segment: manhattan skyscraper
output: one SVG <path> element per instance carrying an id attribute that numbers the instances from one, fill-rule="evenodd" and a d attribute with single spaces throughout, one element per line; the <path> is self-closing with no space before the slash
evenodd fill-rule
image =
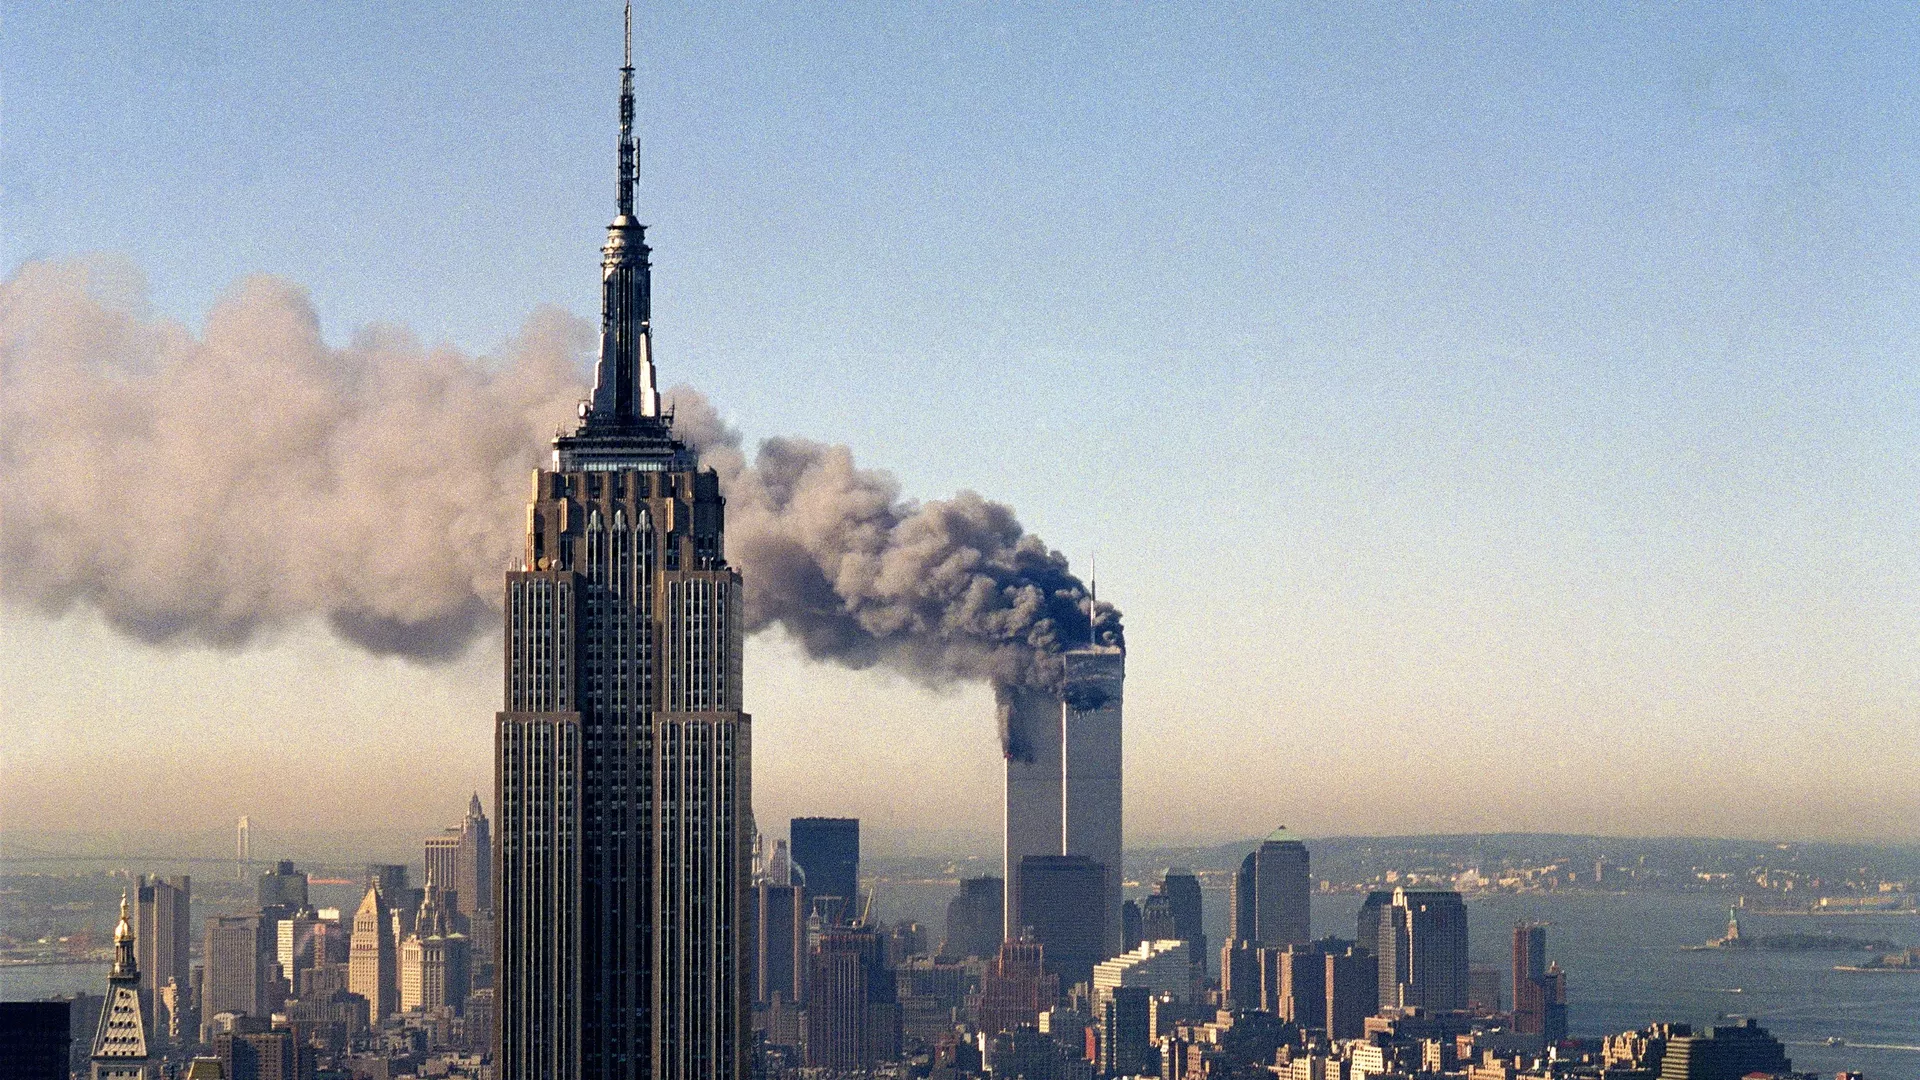
<path id="1" fill-rule="evenodd" d="M 741 580 L 722 555 L 723 502 L 716 474 L 699 469 L 694 452 L 676 439 L 657 392 L 651 352 L 649 248 L 633 212 L 636 165 L 630 9 L 626 62 L 622 69 L 617 206 L 604 246 L 602 332 L 595 387 L 574 433 L 555 439 L 551 467 L 534 473 L 524 554 L 506 580 L 505 704 L 496 731 L 498 1066 L 505 1080 L 565 1080 L 641 1076 L 664 1080 L 744 1077 L 748 1070 L 748 988 L 743 947 L 750 862 L 750 720 L 741 710 Z"/>
<path id="2" fill-rule="evenodd" d="M 1122 951 L 1122 696 L 1126 652 L 1117 644 L 1100 644 L 1063 653 L 1064 678 L 1058 692 L 1024 687 L 1000 687 L 1000 707 L 1007 738 L 1003 853 L 1006 937 L 1016 941 L 1026 926 L 1035 925 L 1040 913 L 1022 911 L 1021 866 L 1026 857 L 1083 856 L 1100 866 L 1106 875 L 1102 905 L 1078 915 L 1097 924 L 1093 936 L 1104 943 L 1099 960 Z"/>

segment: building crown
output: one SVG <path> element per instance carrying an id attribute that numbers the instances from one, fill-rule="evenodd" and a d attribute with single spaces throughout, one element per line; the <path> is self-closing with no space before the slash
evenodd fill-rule
<path id="1" fill-rule="evenodd" d="M 112 975 L 117 976 L 137 977 L 137 964 L 134 947 L 135 936 L 129 918 L 130 897 L 124 891 L 120 906 L 119 920 L 114 933 L 114 939 L 116 955 Z"/>
<path id="2" fill-rule="evenodd" d="M 632 8 L 630 0 L 625 11 L 625 42 L 619 107 L 620 129 L 617 150 L 616 218 L 611 222 L 603 252 L 602 336 L 593 397 L 581 405 L 582 430 L 614 431 L 657 423 L 662 414 L 651 355 L 650 308 L 650 251 L 645 242 L 645 227 L 634 218 L 634 193 L 638 172 L 638 146 L 634 131 L 634 95 L 632 55 Z"/>

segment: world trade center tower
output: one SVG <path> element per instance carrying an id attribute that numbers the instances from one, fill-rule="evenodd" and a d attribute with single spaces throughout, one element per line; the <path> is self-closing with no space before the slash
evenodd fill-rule
<path id="1" fill-rule="evenodd" d="M 1122 705 L 1125 653 L 1119 645 L 1091 645 L 1063 653 L 1064 676 L 1058 693 L 1023 687 L 1001 687 L 999 706 L 1007 736 L 1003 853 L 1005 934 L 1011 940 L 1042 921 L 1042 913 L 1022 910 L 1021 863 L 1029 857 L 1082 856 L 1104 868 L 1104 905 L 1083 914 L 1101 924 L 1092 936 L 1105 943 L 1099 960 L 1121 952 L 1123 810 L 1122 801 L 1123 760 Z"/>
<path id="2" fill-rule="evenodd" d="M 750 724 L 742 710 L 741 578 L 723 558 L 723 501 L 716 477 L 677 438 L 657 393 L 651 352 L 649 248 L 633 211 L 636 168 L 630 9 L 626 64 L 622 69 L 616 215 L 603 248 L 602 334 L 595 386 L 575 432 L 554 439 L 551 467 L 533 473 L 524 550 L 505 582 L 505 705 L 496 722 L 496 1067 L 503 1080 L 592 1080 L 643 1076 L 658 1080 L 741 1080 L 748 1074 L 748 985 L 742 944 L 749 882 Z"/>

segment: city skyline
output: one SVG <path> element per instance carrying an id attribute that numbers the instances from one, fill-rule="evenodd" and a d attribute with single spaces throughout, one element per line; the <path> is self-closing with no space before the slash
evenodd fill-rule
<path id="1" fill-rule="evenodd" d="M 1314 834 L 1514 829 L 1915 840 L 1913 713 L 1912 383 L 1901 366 L 1916 225 L 1901 213 L 1912 127 L 1877 110 L 1911 24 L 1807 26 L 1777 7 L 1660 43 L 1665 22 L 1620 15 L 1611 47 L 1555 51 L 1578 26 L 1550 14 L 1418 19 L 1404 38 L 1365 16 L 1239 26 L 1229 48 L 1213 15 L 949 16 L 951 26 L 829 19 L 810 35 L 730 17 L 643 12 L 641 70 L 648 220 L 675 263 L 659 297 L 673 381 L 695 383 L 753 439 L 788 432 L 851 446 L 859 465 L 894 470 L 907 497 L 943 498 L 965 488 L 1008 504 L 1085 577 L 1096 550 L 1130 625 L 1126 799 L 1129 844 L 1225 838 L 1248 819 Z M 109 69 L 69 105 L 24 101 L 13 110 L 5 264 L 118 251 L 97 289 L 195 327 L 236 276 L 271 271 L 310 289 L 324 340 L 336 348 L 376 321 L 488 355 L 542 302 L 590 316 L 592 267 L 578 240 L 603 225 L 605 134 L 603 13 L 586 6 L 549 21 L 498 25 L 443 12 L 455 33 L 409 36 L 431 77 L 401 78 L 344 21 L 292 13 L 96 26 L 28 10 L 6 60 L 18 81 L 67 86 L 48 71 L 82 41 L 146 59 Z M 55 621 L 9 592 L 0 625 L 10 735 L 0 818 L 28 833 L 78 821 L 116 739 L 156 742 L 151 774 L 120 781 L 166 832 L 222 831 L 239 814 L 347 825 L 376 816 L 411 834 L 452 816 L 416 791 L 486 789 L 499 642 L 482 634 L 451 662 L 421 665 L 351 649 L 297 612 L 244 652 L 140 645 L 101 627 L 84 605 Z M 870 838 L 992 837 L 1000 770 L 989 689 L 811 662 L 777 630 L 747 644 L 762 822 L 815 814 L 861 817 Z M 944 130 L 955 114 L 926 104 L 976 62 L 988 75 L 969 100 L 994 122 L 971 143 Z M 826 71 L 837 50 L 879 61 L 926 117 L 903 118 L 878 84 Z M 1207 558 L 1172 567 L 1150 519 L 1204 522 Z M 289 49 L 301 75 L 292 104 L 216 105 L 258 87 Z M 405 729 L 437 751 L 408 776 L 379 768 L 378 734 Z M 1212 490 L 1142 492 L 1156 462 L 1213 469 Z M 274 130 L 280 109 L 314 107 L 319 160 Z M 196 137 L 174 149 L 129 131 L 153 110 Z M 1095 224 L 1044 194 L 1065 175 L 1110 219 Z M 512 33 L 523 72 L 473 71 L 475 56 Z M 476 159 L 427 129 L 426 118 L 490 133 Z M 103 147 L 131 146 L 128 169 L 69 185 Z M 1421 96 L 1351 66 L 1380 49 Z M 1241 191 L 1206 182 L 1192 164 L 1209 146 Z M 1841 114 L 1874 151 L 1827 152 Z M 212 764 L 236 748 L 258 767 L 214 784 Z M 125 106 L 79 123 L 70 112 L 118 91 Z M 1453 44 L 1478 63 L 1448 64 L 1413 53 Z M 376 150 L 356 128 L 422 137 Z M 265 217 L 297 239 L 234 232 Z M 1596 99 L 1623 84 L 1641 88 L 1609 112 Z M 1315 785 L 1372 766 L 1377 783 Z M 384 127 L 367 110 L 407 101 Z M 1478 66 L 1511 53 L 1517 75 Z"/>

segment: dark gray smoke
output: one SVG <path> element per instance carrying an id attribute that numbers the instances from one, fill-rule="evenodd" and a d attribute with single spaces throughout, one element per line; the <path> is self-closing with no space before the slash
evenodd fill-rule
<path id="1" fill-rule="evenodd" d="M 685 388 L 675 390 L 676 429 L 700 449 L 703 462 L 717 470 L 727 496 L 727 555 L 747 579 L 748 630 L 779 624 L 813 657 L 857 668 L 883 664 L 931 683 L 970 678 L 1050 687 L 1058 680 L 1059 652 L 1091 641 L 1088 588 L 1069 570 L 1066 558 L 1023 529 L 1010 508 L 967 491 L 947 500 L 906 502 L 890 474 L 856 467 L 850 449 L 791 438 L 767 439 L 748 461 L 736 433 L 724 427 L 705 400 Z M 1101 638 L 1119 642 L 1119 612 L 1102 602 L 1096 617 Z"/>
<path id="2" fill-rule="evenodd" d="M 371 327 L 342 349 L 326 345 L 307 294 L 281 279 L 247 279 L 212 309 L 201 334 L 143 313 L 137 277 L 118 264 L 28 263 L 0 287 L 0 552 L 0 596 L 54 615 L 81 604 L 136 639 L 238 648 L 300 620 L 321 617 L 339 637 L 369 651 L 432 662 L 453 657 L 496 628 L 502 573 L 521 544 L 529 472 L 543 462 L 552 433 L 571 422 L 595 334 L 587 323 L 555 310 L 538 310 L 499 356 L 482 360 L 424 345 L 403 329 Z M 674 391 L 679 430 L 719 473 L 728 502 L 728 556 L 746 578 L 749 630 L 782 625 L 812 657 L 856 668 L 882 664 L 930 684 L 973 679 L 1046 687 L 1058 682 L 1060 649 L 1121 634 L 1118 612 L 1102 603 L 1090 621 L 1088 592 L 1060 555 L 1023 530 L 1010 508 L 966 491 L 947 501 L 907 502 L 890 475 L 856 467 L 849 449 L 792 439 L 765 440 L 749 458 L 706 400 L 685 389 Z"/>

